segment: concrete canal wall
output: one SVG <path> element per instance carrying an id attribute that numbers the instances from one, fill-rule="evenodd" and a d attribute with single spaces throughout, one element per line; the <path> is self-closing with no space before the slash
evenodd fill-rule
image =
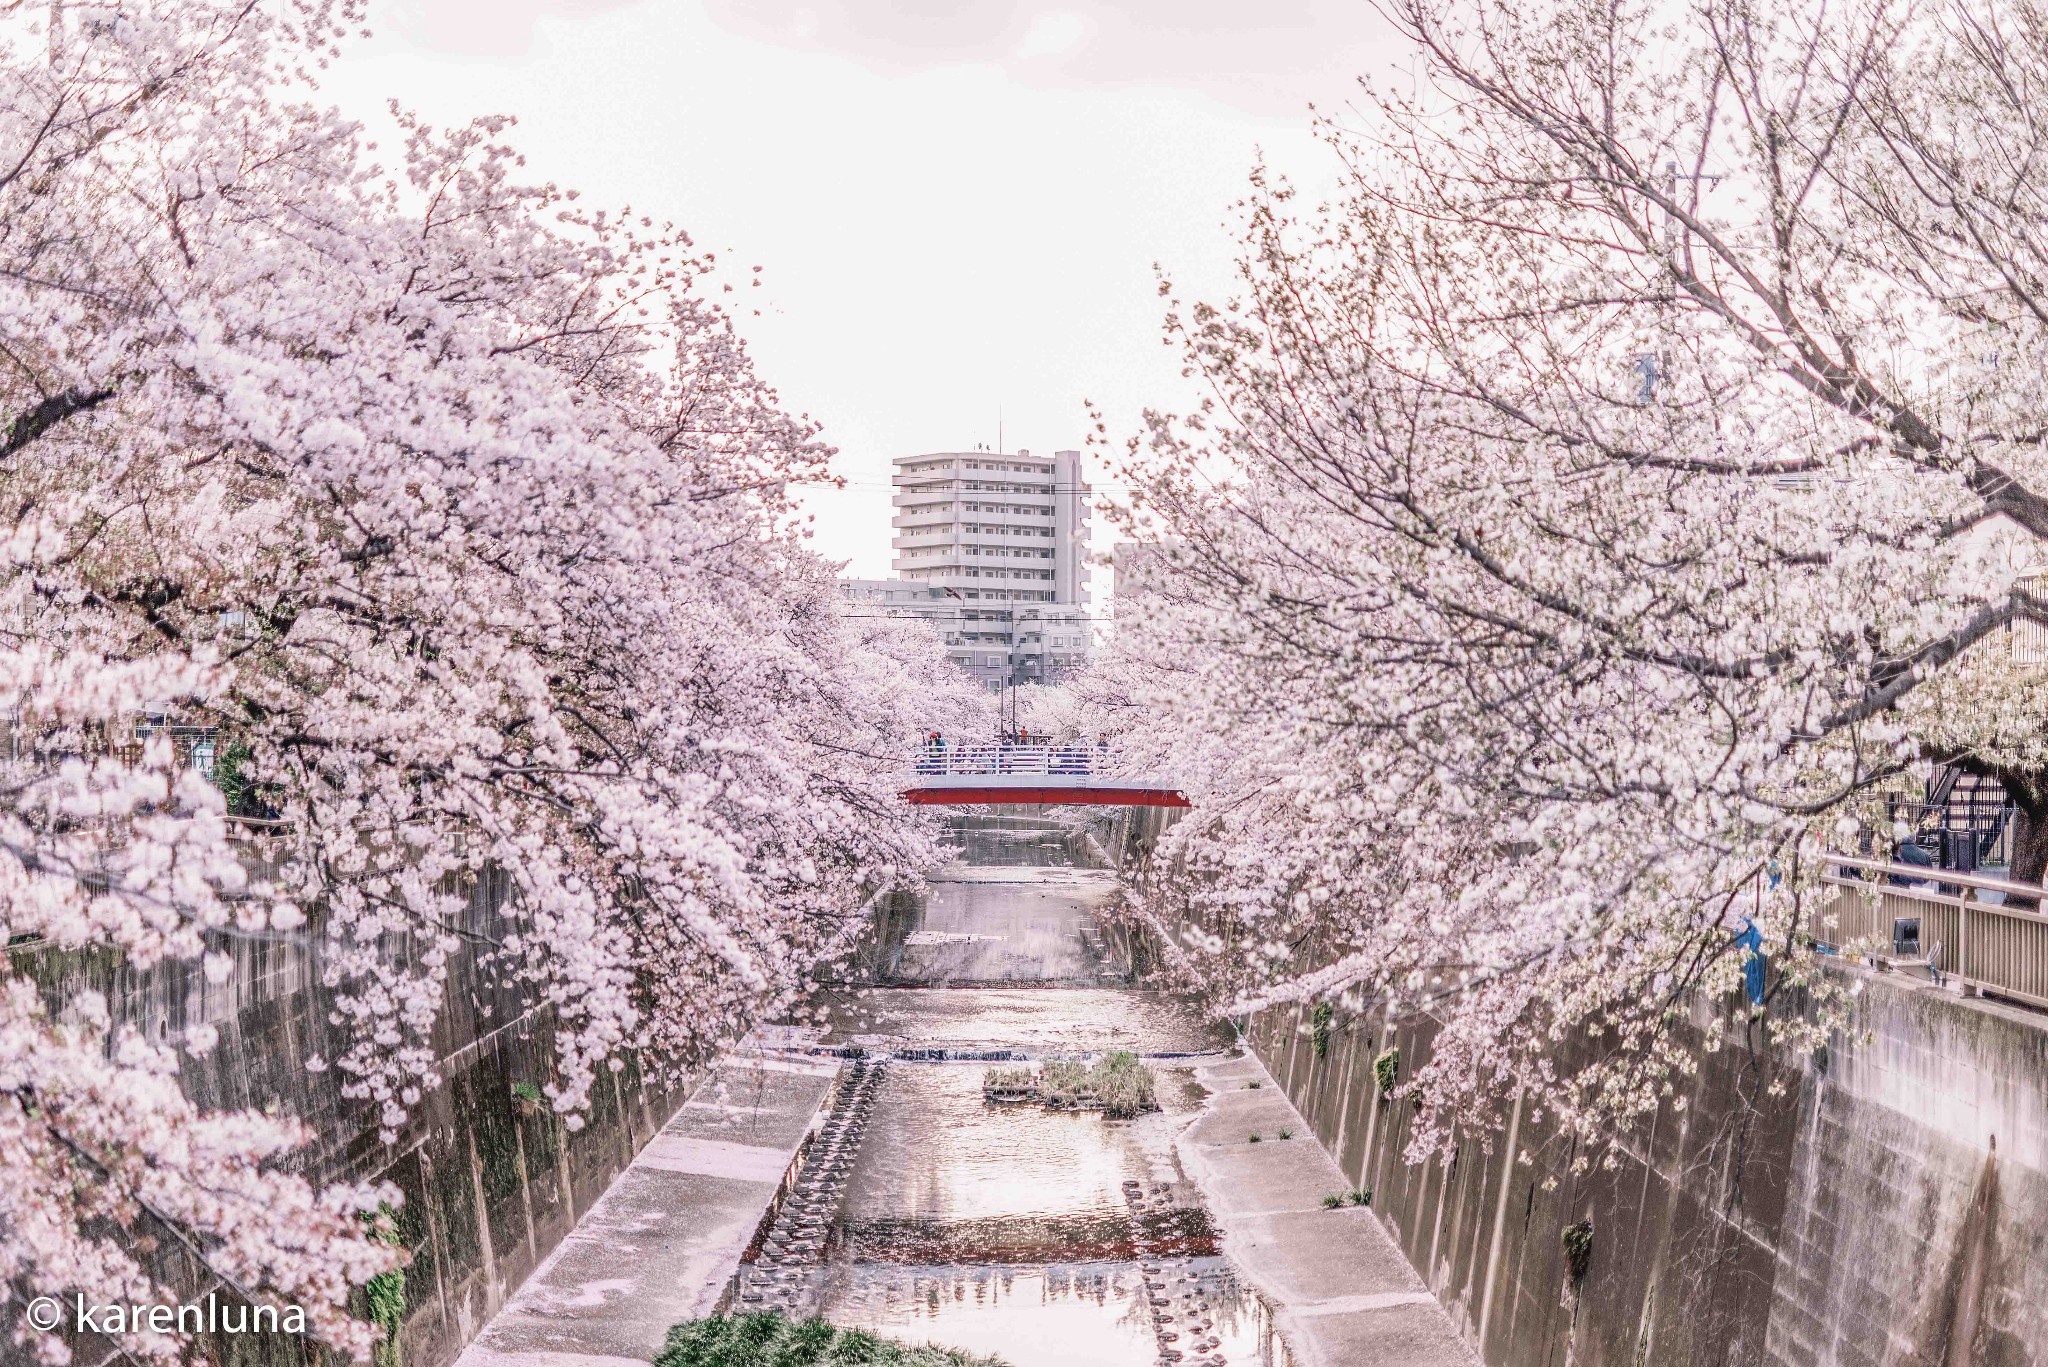
<path id="1" fill-rule="evenodd" d="M 334 1058 L 342 1046 L 321 981 L 322 954 L 316 926 L 289 933 L 221 937 L 218 947 L 234 956 L 237 972 L 221 985 L 207 982 L 196 963 L 138 972 L 107 955 L 66 953 L 29 943 L 7 951 L 56 1005 L 88 988 L 104 994 L 117 1022 L 134 1025 L 154 1040 L 177 1041 L 192 1024 L 213 1024 L 221 1042 L 206 1059 L 184 1059 L 182 1079 L 189 1096 L 205 1107 L 275 1107 L 303 1118 L 315 1132 L 314 1144 L 295 1156 L 297 1166 L 316 1181 L 346 1177 L 390 1180 L 405 1194 L 398 1222 L 412 1260 L 404 1279 L 406 1314 L 399 1357 L 404 1367 L 445 1367 L 537 1264 L 550 1253 L 681 1104 L 685 1092 L 647 1084 L 631 1067 L 599 1081 L 585 1128 L 573 1134 L 551 1112 L 515 1097 L 513 1084 L 545 1085 L 554 1075 L 549 1019 L 477 971 L 473 941 L 454 958 L 446 1005 L 434 1040 L 442 1083 L 417 1104 L 395 1144 L 381 1143 L 372 1109 L 343 1097 L 337 1071 L 308 1072 L 306 1058 Z M 217 1359 L 244 1367 L 297 1367 L 312 1355 L 290 1336 L 238 1337 L 214 1346 Z M 477 936 L 500 934 L 501 886 L 475 889 L 465 912 L 466 930 Z M 188 1264 L 165 1270 L 197 1294 L 209 1286 L 200 1269 Z M 78 1361 L 90 1367 L 113 1356 L 110 1344 L 80 1343 Z M 167 1240 L 160 1259 L 178 1256 Z"/>
<path id="2" fill-rule="evenodd" d="M 1384 1017 L 1336 1018 L 1320 1054 L 1308 1008 L 1267 1014 L 1251 1023 L 1251 1042 L 1351 1180 L 1374 1191 L 1373 1209 L 1465 1333 L 1495 1367 L 1706 1367 L 2018 1366 L 2048 1361 L 2048 1018 L 2016 1008 L 1963 1000 L 1892 976 L 1845 968 L 1863 981 L 1852 1026 L 1815 1058 L 1750 1046 L 1739 1023 L 1703 1004 L 1682 1028 L 1723 1044 L 1684 1087 L 1684 1108 L 1669 1106 L 1618 1145 L 1616 1167 L 1573 1174 L 1571 1148 L 1539 1120 L 1528 1096 L 1513 1111 L 1508 1131 L 1531 1162 L 1511 1163 L 1505 1136 L 1463 1142 L 1450 1162 L 1404 1163 L 1412 1108 L 1378 1099 L 1372 1063 L 1386 1047 L 1399 1048 L 1403 1077 L 1429 1055 L 1427 1026 L 1388 1028 Z M 1571 1286 L 1562 1231 L 1590 1220 L 1592 1246 L 1582 1285 Z"/>

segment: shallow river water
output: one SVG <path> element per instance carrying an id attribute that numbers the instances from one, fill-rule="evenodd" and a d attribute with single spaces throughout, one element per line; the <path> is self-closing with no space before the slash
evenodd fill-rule
<path id="1" fill-rule="evenodd" d="M 996 1354 L 1013 1367 L 1273 1367 L 1286 1361 L 1260 1300 L 1241 1285 L 1219 1247 L 1220 1233 L 1176 1163 L 1172 1140 L 1202 1102 L 1187 1057 L 1230 1048 L 1230 1034 L 1176 1001 L 1129 986 L 1129 972 L 1095 918 L 1114 887 L 1107 875 L 1073 866 L 1072 849 L 1056 831 L 1028 829 L 967 834 L 962 859 L 934 880 L 930 893 L 898 917 L 873 961 L 872 982 L 839 989 L 824 1044 L 859 1048 L 873 1062 L 843 1124 L 848 1154 L 818 1209 L 832 1211 L 786 1255 L 772 1248 L 741 1272 L 742 1304 L 776 1303 L 906 1339 Z M 1084 1055 L 1132 1049 L 1153 1067 L 1162 1111 L 1126 1121 L 985 1102 L 980 1085 L 988 1060 L 957 1061 L 959 1054 Z"/>

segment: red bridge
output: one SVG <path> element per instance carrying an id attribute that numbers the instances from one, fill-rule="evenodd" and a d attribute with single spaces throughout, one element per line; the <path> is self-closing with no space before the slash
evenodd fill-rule
<path id="1" fill-rule="evenodd" d="M 925 805 L 1038 804 L 1151 806 L 1184 808 L 1192 805 L 1173 784 L 1120 774 L 1107 746 L 1083 744 L 1026 744 L 941 741 L 920 750 L 916 765 L 916 782 L 902 794 L 909 803 Z"/>

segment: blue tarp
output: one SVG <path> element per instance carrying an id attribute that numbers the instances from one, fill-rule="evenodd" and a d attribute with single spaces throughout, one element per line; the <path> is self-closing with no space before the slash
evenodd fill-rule
<path id="1" fill-rule="evenodd" d="M 1745 987 L 1751 1004 L 1761 1005 L 1764 997 L 1766 964 L 1761 933 L 1752 920 L 1743 918 L 1743 928 L 1736 934 L 1736 942 L 1747 951 L 1744 963 Z"/>

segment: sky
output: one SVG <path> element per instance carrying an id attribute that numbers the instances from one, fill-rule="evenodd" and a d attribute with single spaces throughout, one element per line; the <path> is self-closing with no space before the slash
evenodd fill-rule
<path id="1" fill-rule="evenodd" d="M 1309 105 L 1336 110 L 1357 99 L 1356 77 L 1394 64 L 1398 42 L 1362 0 L 395 0 L 372 0 L 370 38 L 354 42 L 329 74 L 327 91 L 345 108 L 373 118 L 394 98 L 439 125 L 510 113 L 533 175 L 581 190 L 586 204 L 617 205 L 679 224 L 729 266 L 762 268 L 738 321 L 761 370 L 789 408 L 820 420 L 845 488 L 807 494 L 817 550 L 861 576 L 889 574 L 890 458 L 984 444 L 1044 451 L 1083 446 L 1090 400 L 1103 410 L 1117 449 L 1149 408 L 1184 411 L 1196 396 L 1162 337 L 1161 269 L 1187 294 L 1218 300 L 1231 291 L 1233 205 L 1260 160 L 1316 197 L 1334 181 L 1334 157 L 1315 137 Z M 1121 492 L 1099 457 L 1090 476 L 1104 498 Z M 1106 519 L 1096 516 L 1096 546 L 1108 546 Z"/>

